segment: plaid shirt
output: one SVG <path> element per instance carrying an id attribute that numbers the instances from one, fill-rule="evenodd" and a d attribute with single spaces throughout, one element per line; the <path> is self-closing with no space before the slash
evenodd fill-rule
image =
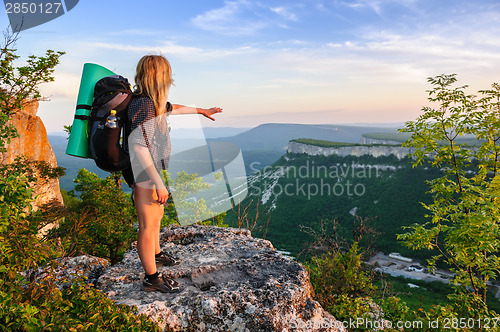
<path id="1" fill-rule="evenodd" d="M 159 171 L 163 169 L 167 170 L 171 152 L 171 142 L 168 129 L 166 117 L 172 113 L 172 106 L 169 102 L 167 105 L 167 113 L 160 116 L 156 116 L 156 110 L 153 102 L 148 96 L 139 96 L 133 98 L 130 103 L 128 109 L 128 115 L 125 127 L 125 139 L 127 142 L 127 147 L 136 144 L 144 146 L 148 148 L 156 168 Z M 138 163 L 137 159 L 132 157 L 131 163 Z"/>

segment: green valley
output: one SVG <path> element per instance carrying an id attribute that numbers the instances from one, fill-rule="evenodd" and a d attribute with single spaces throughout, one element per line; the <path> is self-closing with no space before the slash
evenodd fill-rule
<path id="1" fill-rule="evenodd" d="M 430 198 L 426 193 L 428 189 L 426 181 L 439 176 L 439 171 L 422 167 L 412 167 L 411 161 L 407 158 L 400 160 L 393 155 L 374 157 L 368 155 L 360 156 L 330 156 L 287 153 L 271 166 L 267 167 L 249 179 L 249 195 L 242 205 L 251 205 L 250 210 L 257 212 L 257 204 L 261 214 L 260 223 L 266 223 L 269 215 L 268 225 L 258 234 L 271 240 L 276 247 L 296 255 L 300 253 L 311 240 L 307 234 L 301 230 L 301 225 L 318 229 L 322 220 L 338 219 L 342 236 L 349 239 L 355 216 L 371 218 L 371 226 L 380 233 L 376 243 L 377 249 L 388 253 L 394 251 L 405 253 L 410 252 L 396 241 L 396 234 L 404 232 L 402 227 L 424 220 L 425 211 L 419 202 L 429 202 Z M 229 224 L 235 224 L 237 219 L 236 213 L 228 213 Z M 419 255 L 423 258 L 427 255 L 422 252 L 411 252 L 412 256 Z M 268 215 L 262 216 L 264 209 Z"/>

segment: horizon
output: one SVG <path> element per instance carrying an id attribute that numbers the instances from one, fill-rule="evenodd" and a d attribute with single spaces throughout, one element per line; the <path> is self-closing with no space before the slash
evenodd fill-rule
<path id="1" fill-rule="evenodd" d="M 260 126 L 269 125 L 293 125 L 316 126 L 334 126 L 357 127 L 380 128 L 399 129 L 399 127 L 404 125 L 404 123 L 318 123 L 314 124 L 294 123 L 263 123 L 253 127 L 212 127 L 206 126 L 201 129 L 209 129 L 232 130 L 242 130 L 246 131 L 254 129 Z M 56 136 L 69 135 L 64 131 L 56 131 L 50 132 L 46 131 L 48 136 Z M 200 128 L 198 127 L 182 127 L 177 129 L 197 130 Z"/>
<path id="2" fill-rule="evenodd" d="M 254 127 L 264 123 L 287 122 L 304 124 L 325 123 L 346 123 L 403 122 L 415 119 L 427 103 L 428 77 L 456 73 L 459 85 L 468 84 L 470 93 L 489 88 L 498 78 L 500 59 L 500 3 L 494 0 L 471 3 L 465 0 L 449 1 L 417 0 L 355 0 L 349 1 L 301 0 L 291 3 L 281 0 L 269 0 L 253 3 L 246 0 L 169 2 L 146 0 L 139 6 L 133 3 L 114 0 L 99 3 L 95 0 L 78 3 L 71 11 L 49 22 L 21 32 L 16 47 L 23 62 L 29 54 L 43 55 L 47 49 L 66 52 L 54 73 L 55 82 L 41 86 L 42 94 L 51 100 L 40 104 L 38 112 L 49 132 L 57 132 L 72 123 L 83 63 L 97 63 L 131 80 L 138 60 L 143 54 L 163 54 L 171 61 L 175 82 L 170 92 L 170 100 L 175 103 L 201 107 L 221 106 L 224 110 L 213 123 L 205 118 L 200 120 L 203 127 Z M 0 20 L 8 28 L 8 15 L 4 10 Z"/>

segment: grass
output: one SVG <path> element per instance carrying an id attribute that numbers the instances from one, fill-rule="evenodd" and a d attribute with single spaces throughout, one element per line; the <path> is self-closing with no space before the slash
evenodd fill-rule
<path id="1" fill-rule="evenodd" d="M 369 139 L 382 140 L 387 141 L 391 141 L 403 143 L 410 139 L 411 135 L 410 133 L 393 133 L 375 132 L 373 133 L 367 133 L 362 135 L 362 137 Z M 471 135 L 466 136 L 457 138 L 456 141 L 457 144 L 465 144 L 471 146 L 475 146 L 481 144 L 483 141 L 477 139 Z M 440 143 L 442 144 L 448 143 L 444 141 Z"/>
<path id="2" fill-rule="evenodd" d="M 443 305 L 450 302 L 447 297 L 447 295 L 453 293 L 453 288 L 449 285 L 439 281 L 427 282 L 420 280 L 410 279 L 402 277 L 392 277 L 387 274 L 385 278 L 389 285 L 388 289 L 390 293 L 389 295 L 393 295 L 398 297 L 407 304 L 410 309 L 415 311 L 421 308 L 427 311 L 434 305 L 442 304 Z M 408 284 L 418 285 L 418 288 L 411 288 Z M 380 290 L 382 284 L 380 281 L 376 283 Z"/>
<path id="3" fill-rule="evenodd" d="M 360 144 L 353 143 L 337 142 L 331 141 L 321 140 L 306 138 L 298 138 L 300 139 L 295 139 L 291 140 L 291 142 L 295 142 L 303 144 L 313 145 L 323 147 L 340 147 L 355 146 Z"/>
<path id="4" fill-rule="evenodd" d="M 300 139 L 295 139 L 291 140 L 291 142 L 295 142 L 303 144 L 312 145 L 321 147 L 332 148 L 348 147 L 357 146 L 365 146 L 369 147 L 382 146 L 398 146 L 400 145 L 380 144 L 369 144 L 351 143 L 320 140 L 308 138 L 298 138 Z"/>
<path id="5" fill-rule="evenodd" d="M 410 134 L 408 133 L 390 133 L 376 132 L 374 133 L 367 133 L 362 135 L 362 137 L 370 139 L 383 140 L 398 142 L 402 143 L 406 141 L 410 138 Z"/>
<path id="6" fill-rule="evenodd" d="M 391 292 L 387 295 L 393 295 L 399 297 L 412 310 L 418 310 L 420 307 L 426 311 L 428 311 L 434 305 L 445 305 L 450 303 L 447 295 L 454 293 L 454 289 L 450 285 L 437 281 L 429 282 L 401 277 L 394 277 L 387 275 L 383 278 L 389 283 L 388 291 Z M 493 293 L 497 289 L 491 290 L 487 296 L 487 304 L 489 309 L 494 311 L 500 314 L 500 299 L 496 298 Z M 383 282 L 379 281 L 376 284 L 380 290 Z M 419 286 L 418 288 L 412 288 L 407 284 L 413 284 Z"/>

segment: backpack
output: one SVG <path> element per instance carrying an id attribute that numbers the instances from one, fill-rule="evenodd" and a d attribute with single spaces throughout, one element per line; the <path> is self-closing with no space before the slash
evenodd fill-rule
<path id="1" fill-rule="evenodd" d="M 110 172 L 122 171 L 130 166 L 129 154 L 125 150 L 125 141 L 123 133 L 123 129 L 127 118 L 128 106 L 132 98 L 132 93 L 130 85 L 127 79 L 118 75 L 104 77 L 97 82 L 94 89 L 94 97 L 92 107 L 88 121 L 88 140 L 90 155 L 100 169 Z M 117 128 L 109 128 L 105 126 L 106 119 L 110 114 L 111 110 L 116 110 Z"/>

